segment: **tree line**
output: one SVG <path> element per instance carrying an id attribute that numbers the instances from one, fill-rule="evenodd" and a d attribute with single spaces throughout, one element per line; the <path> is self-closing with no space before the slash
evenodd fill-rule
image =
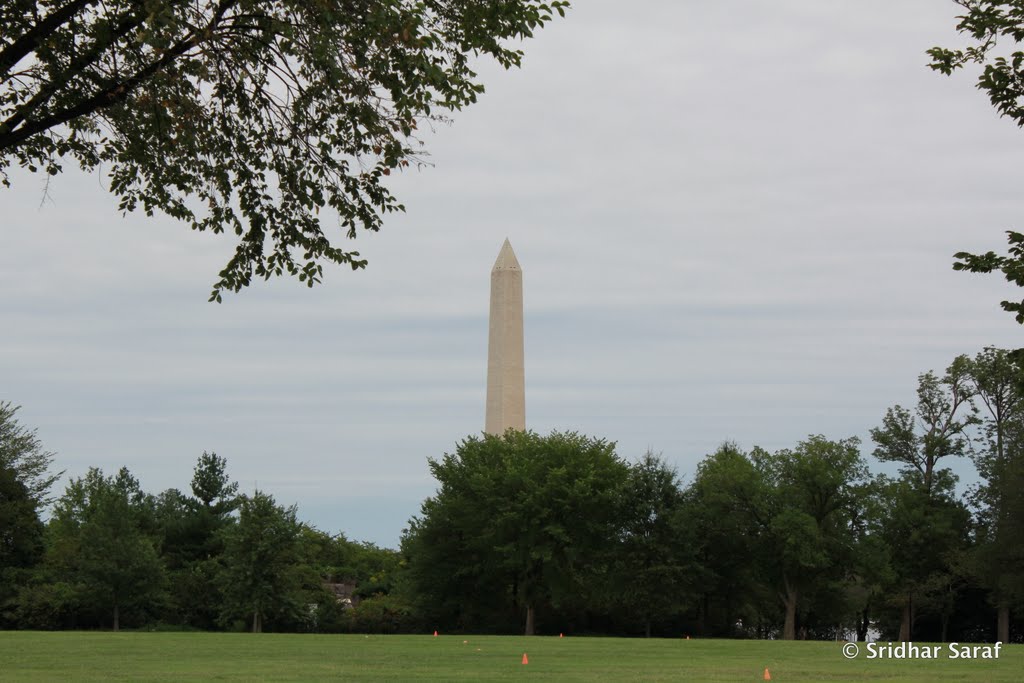
<path id="1" fill-rule="evenodd" d="M 891 406 L 871 433 L 873 459 L 891 465 L 873 474 L 858 439 L 811 435 L 793 447 L 772 452 L 726 443 L 704 458 L 686 482 L 663 457 L 650 452 L 629 463 L 609 441 L 578 434 L 521 432 L 467 437 L 450 453 L 427 462 L 439 485 L 392 550 L 326 533 L 297 520 L 297 508 L 280 506 L 265 492 L 240 495 L 223 458 L 206 452 L 196 462 L 189 494 L 175 489 L 148 495 L 126 468 L 110 476 L 96 469 L 70 482 L 44 525 L 39 516 L 56 476 L 34 432 L 18 424 L 10 404 L 0 404 L 0 618 L 6 628 L 174 628 L 298 631 L 595 633 L 763 638 L 874 638 L 941 641 L 1020 641 L 1024 583 L 1024 370 L 1015 353 L 987 348 L 975 356 L 958 356 L 942 374 L 920 374 L 915 406 Z M 970 459 L 978 472 L 977 481 L 959 491 L 951 464 Z"/>
<path id="2" fill-rule="evenodd" d="M 39 510 L 48 499 L 32 494 L 33 486 L 56 480 L 54 475 L 33 479 L 23 465 L 51 460 L 32 432 L 17 424 L 11 404 L 0 404 L 0 438 L 8 431 L 21 436 L 21 458 L 0 445 L 0 625 L 7 628 L 44 629 L 136 628 L 262 631 L 265 624 L 282 631 L 337 631 L 378 627 L 362 623 L 369 611 L 348 609 L 351 602 L 340 602 L 330 586 L 345 582 L 356 587 L 348 599 L 389 594 L 399 564 L 397 552 L 329 534 L 297 521 L 297 508 L 278 505 L 272 496 L 260 491 L 242 496 L 227 474 L 225 458 L 206 452 L 196 462 L 189 494 L 171 488 L 157 495 L 147 494 L 126 467 L 109 476 L 93 467 L 83 477 L 72 479 L 54 505 L 48 523 L 39 522 Z"/>

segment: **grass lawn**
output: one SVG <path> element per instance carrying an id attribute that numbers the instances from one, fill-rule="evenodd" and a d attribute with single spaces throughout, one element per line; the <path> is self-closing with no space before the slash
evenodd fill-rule
<path id="1" fill-rule="evenodd" d="M 1024 646 L 1003 646 L 998 660 L 949 660 L 944 646 L 939 660 L 866 660 L 863 644 L 859 658 L 845 659 L 839 643 L 713 640 L 463 636 L 401 636 L 100 632 L 0 632 L 0 681 L 128 681 L 139 682 L 164 681 L 513 681 L 702 681 L 747 682 L 762 681 L 766 666 L 774 681 L 912 681 L 916 682 L 955 681 L 1015 682 L 1024 679 Z M 530 663 L 522 665 L 522 654 L 527 653 Z"/>

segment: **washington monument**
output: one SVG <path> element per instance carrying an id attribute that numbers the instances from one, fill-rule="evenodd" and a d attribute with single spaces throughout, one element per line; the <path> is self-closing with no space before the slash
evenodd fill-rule
<path id="1" fill-rule="evenodd" d="M 522 270 L 507 238 L 500 251 L 491 273 L 487 382 L 485 433 L 501 436 L 508 429 L 525 430 L 525 390 L 524 367 Z"/>

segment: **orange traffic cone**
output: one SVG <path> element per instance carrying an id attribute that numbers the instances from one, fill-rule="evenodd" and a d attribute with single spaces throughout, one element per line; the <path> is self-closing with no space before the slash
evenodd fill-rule
<path id="1" fill-rule="evenodd" d="M 563 638 L 565 634 L 561 633 L 559 635 L 560 638 Z"/>
<path id="2" fill-rule="evenodd" d="M 526 653 L 524 653 L 522 659 L 522 664 L 525 665 L 529 664 L 529 661 Z"/>
<path id="3" fill-rule="evenodd" d="M 765 681 L 770 681 L 771 679 L 771 675 L 768 668 L 765 668 L 763 677 Z"/>
<path id="4" fill-rule="evenodd" d="M 433 633 L 433 636 L 436 637 L 438 636 L 438 633 L 436 629 Z"/>

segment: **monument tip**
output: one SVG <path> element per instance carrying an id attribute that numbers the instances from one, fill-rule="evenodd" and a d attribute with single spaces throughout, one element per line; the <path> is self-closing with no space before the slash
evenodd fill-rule
<path id="1" fill-rule="evenodd" d="M 492 272 L 495 270 L 522 270 L 515 254 L 508 238 L 506 237 L 493 267 Z"/>

